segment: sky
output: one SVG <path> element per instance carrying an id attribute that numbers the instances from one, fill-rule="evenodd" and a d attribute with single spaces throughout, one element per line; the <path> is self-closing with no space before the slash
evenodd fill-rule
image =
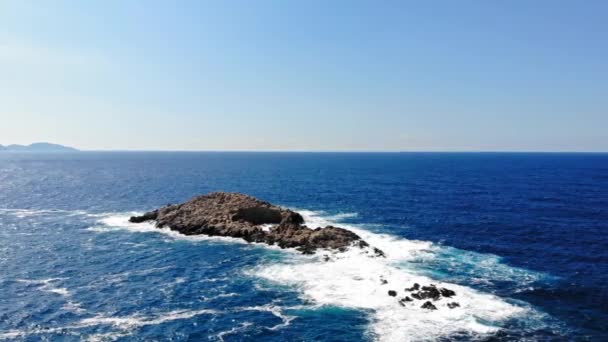
<path id="1" fill-rule="evenodd" d="M 0 144 L 46 141 L 94 150 L 236 150 L 379 151 L 608 151 L 608 1 L 527 1 L 361 1 L 319 0 L 297 1 L 52 1 L 0 0 Z"/>

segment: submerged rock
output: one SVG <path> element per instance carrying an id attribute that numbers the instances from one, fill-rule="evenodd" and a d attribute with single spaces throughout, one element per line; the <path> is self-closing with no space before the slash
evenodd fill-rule
<path id="1" fill-rule="evenodd" d="M 385 257 L 385 253 L 381 250 L 375 247 L 372 249 L 374 250 L 374 254 L 379 257 Z"/>
<path id="2" fill-rule="evenodd" d="M 400 304 L 403 306 L 405 306 L 405 303 L 410 302 L 411 302 L 414 300 L 408 296 L 407 296 L 403 298 L 402 297 L 399 301 L 399 305 Z"/>
<path id="3" fill-rule="evenodd" d="M 448 303 L 447 306 L 451 309 L 458 307 L 460 307 L 460 304 L 456 302 L 451 302 L 453 303 Z"/>
<path id="4" fill-rule="evenodd" d="M 197 235 L 220 236 L 240 238 L 250 242 L 256 242 L 279 246 L 281 248 L 295 248 L 305 254 L 313 254 L 317 248 L 337 249 L 342 252 L 352 245 L 363 248 L 369 245 L 356 234 L 343 228 L 331 226 L 312 229 L 304 225 L 304 220 L 301 215 L 296 212 L 276 206 L 247 195 L 237 193 L 215 192 L 209 194 L 196 197 L 184 203 L 176 205 L 169 205 L 147 213 L 141 216 L 132 216 L 129 221 L 135 223 L 154 221 L 159 228 L 167 227 L 186 235 Z M 381 250 L 373 249 L 378 256 L 385 256 Z M 264 229 L 262 225 L 275 225 L 269 229 Z"/>
<path id="5" fill-rule="evenodd" d="M 389 290 L 388 293 L 388 295 L 393 297 L 397 296 L 397 292 L 393 290 Z"/>

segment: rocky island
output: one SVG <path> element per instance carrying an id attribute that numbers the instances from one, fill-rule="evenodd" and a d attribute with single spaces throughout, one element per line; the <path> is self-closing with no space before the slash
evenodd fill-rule
<path id="1" fill-rule="evenodd" d="M 294 248 L 305 254 L 314 254 L 317 249 L 343 251 L 350 247 L 363 249 L 373 257 L 385 257 L 384 252 L 371 246 L 359 236 L 350 230 L 332 226 L 311 228 L 305 225 L 303 217 L 298 213 L 243 194 L 222 192 L 215 192 L 195 197 L 181 204 L 170 204 L 166 206 L 129 219 L 130 223 L 139 223 L 153 221 L 158 228 L 168 228 L 186 235 L 201 235 L 239 238 L 249 242 L 264 243 L 270 245 L 276 245 L 282 248 Z M 419 307 L 430 311 L 439 309 L 434 303 L 444 298 L 451 298 L 457 295 L 454 291 L 431 284 L 424 286 L 417 283 L 404 289 L 401 296 L 398 290 L 388 289 L 388 296 L 395 297 L 397 303 L 402 306 L 417 306 L 424 302 Z M 458 302 L 450 302 L 442 306 L 453 309 L 461 306 Z M 379 286 L 386 285 L 392 287 L 386 279 L 380 278 Z M 325 255 L 325 261 L 331 260 Z"/>
<path id="2" fill-rule="evenodd" d="M 311 228 L 307 227 L 302 216 L 296 212 L 273 205 L 269 203 L 244 194 L 221 192 L 216 192 L 205 195 L 197 196 L 182 204 L 170 205 L 148 212 L 141 216 L 132 216 L 129 221 L 133 223 L 139 223 L 149 221 L 155 221 L 156 226 L 160 228 L 168 228 L 186 235 L 202 235 L 240 238 L 250 242 L 265 243 L 271 245 L 276 245 L 282 248 L 294 248 L 305 254 L 313 254 L 318 249 L 334 249 L 343 251 L 352 246 L 361 248 L 368 247 L 367 243 L 356 234 L 348 230 L 332 226 Z M 374 249 L 375 254 L 379 256 L 384 255 L 380 250 Z"/>

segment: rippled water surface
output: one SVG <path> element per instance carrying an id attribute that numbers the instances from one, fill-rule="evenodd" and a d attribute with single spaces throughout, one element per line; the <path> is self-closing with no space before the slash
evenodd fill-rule
<path id="1" fill-rule="evenodd" d="M 214 341 L 271 340 L 369 340 L 392 341 L 417 340 L 608 340 L 608 154 L 345 153 L 85 153 L 69 154 L 0 154 L 0 340 L 210 340 Z M 215 190 L 243 192 L 302 212 L 309 226 L 333 224 L 349 228 L 386 253 L 386 258 L 371 258 L 355 250 L 340 254 L 322 253 L 313 256 L 222 238 L 186 237 L 146 225 L 128 224 L 130 215 Z M 440 284 L 455 289 L 461 308 L 447 309 L 440 300 L 437 312 L 401 305 L 387 295 L 387 289 L 401 290 L 415 282 Z"/>

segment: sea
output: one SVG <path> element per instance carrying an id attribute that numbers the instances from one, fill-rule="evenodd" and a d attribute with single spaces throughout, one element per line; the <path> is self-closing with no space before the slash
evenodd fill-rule
<path id="1" fill-rule="evenodd" d="M 206 152 L 82 152 L 78 153 L 0 153 L 0 340 L 17 341 L 608 341 L 608 153 L 358 153 Z M 185 236 L 147 224 L 129 224 L 129 216 L 214 191 L 241 192 L 300 212 L 309 227 L 332 225 L 348 228 L 385 253 L 386 258 L 372 258 L 354 249 L 341 253 L 320 250 L 315 256 L 229 238 Z M 401 292 L 415 282 L 436 284 L 454 290 L 460 307 L 448 309 L 438 300 L 438 310 L 421 309 L 418 305 L 401 306 L 387 291 Z"/>

